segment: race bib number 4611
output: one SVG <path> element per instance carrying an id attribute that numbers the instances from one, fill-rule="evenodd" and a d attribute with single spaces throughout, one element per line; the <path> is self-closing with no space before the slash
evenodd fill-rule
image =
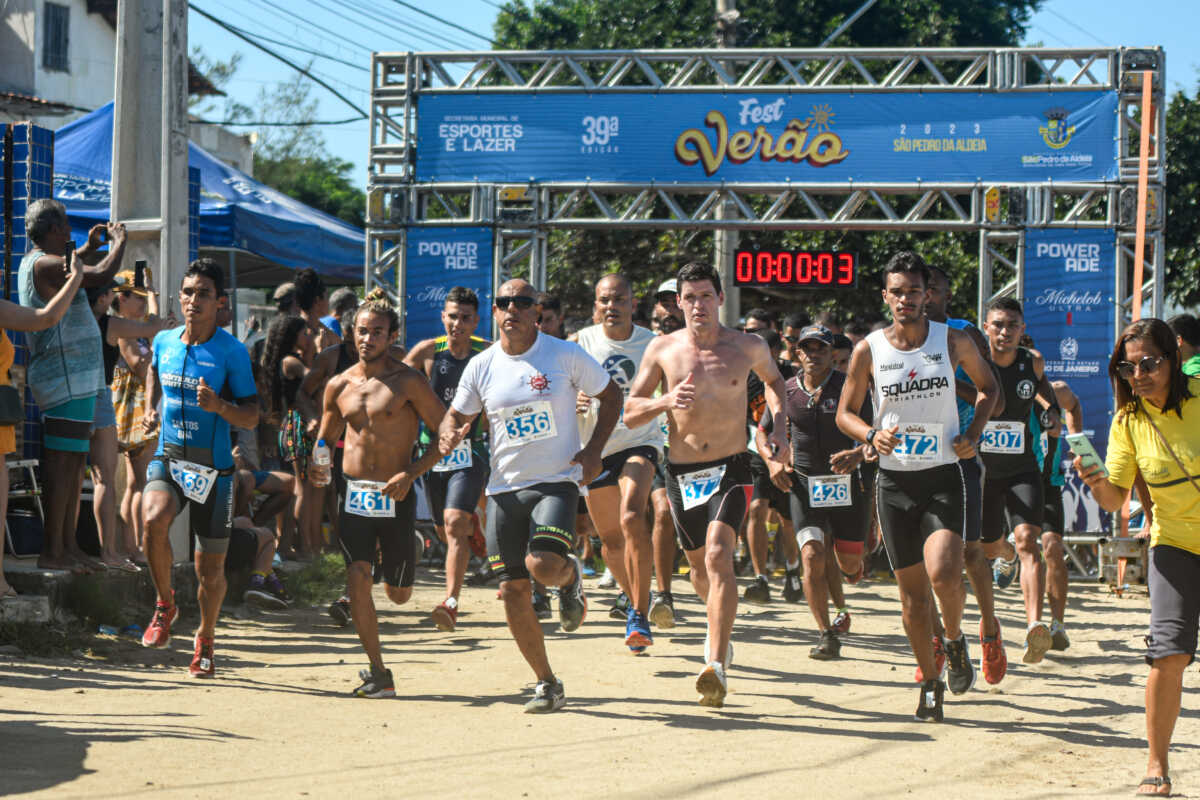
<path id="1" fill-rule="evenodd" d="M 551 402 L 543 400 L 503 409 L 500 414 L 508 440 L 517 443 L 527 443 L 555 437 L 556 431 Z"/>
<path id="2" fill-rule="evenodd" d="M 901 439 L 891 454 L 897 459 L 910 463 L 941 463 L 943 459 L 943 424 L 923 423 L 903 423 L 896 435 Z"/>

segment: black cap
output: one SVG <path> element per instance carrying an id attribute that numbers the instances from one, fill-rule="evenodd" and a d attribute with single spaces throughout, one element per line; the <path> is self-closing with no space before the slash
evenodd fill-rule
<path id="1" fill-rule="evenodd" d="M 830 330 L 819 324 L 814 324 L 806 327 L 801 331 L 797 340 L 797 344 L 807 340 L 815 340 L 833 348 L 834 342 L 834 335 Z"/>

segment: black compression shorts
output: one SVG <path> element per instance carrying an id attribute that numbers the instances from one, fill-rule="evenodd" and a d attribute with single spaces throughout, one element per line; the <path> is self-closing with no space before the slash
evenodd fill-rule
<path id="1" fill-rule="evenodd" d="M 985 475 L 983 495 L 983 506 L 982 541 L 986 543 L 995 542 L 1006 536 L 1008 532 L 1023 524 L 1030 524 L 1040 528 L 1043 524 L 1044 504 L 1041 474 L 1035 471 L 1009 477 L 992 479 Z"/>
<path id="2" fill-rule="evenodd" d="M 962 459 L 959 463 L 962 468 L 965 485 L 966 528 L 965 537 L 966 542 L 975 542 L 980 540 L 982 531 L 982 524 L 983 504 L 982 500 L 984 469 L 979 458 L 970 459 Z"/>
<path id="3" fill-rule="evenodd" d="M 658 463 L 658 449 L 652 446 L 645 445 L 630 448 L 613 453 L 603 458 L 601 472 L 599 476 L 588 486 L 589 490 L 598 489 L 617 485 L 626 463 L 630 458 L 641 457 L 648 461 L 652 467 Z"/>
<path id="4" fill-rule="evenodd" d="M 752 500 L 766 499 L 772 509 L 786 519 L 792 519 L 792 512 L 788 493 L 781 490 L 771 481 L 769 470 L 766 463 L 757 452 L 748 452 L 750 469 L 753 481 L 753 489 Z"/>
<path id="5" fill-rule="evenodd" d="M 218 471 L 204 501 L 200 502 L 188 497 L 170 473 L 170 456 L 155 456 L 147 466 L 145 492 L 163 491 L 171 494 L 176 502 L 176 516 L 186 508 L 189 510 L 189 532 L 195 539 L 195 550 L 204 553 L 225 553 L 228 547 L 233 518 L 234 470 Z"/>
<path id="6" fill-rule="evenodd" d="M 441 472 L 429 471 L 423 477 L 425 487 L 426 497 L 434 524 L 440 526 L 444 521 L 444 511 L 449 508 L 470 513 L 474 513 L 490 472 L 487 462 L 475 459 L 470 467 L 452 471 Z"/>
<path id="7" fill-rule="evenodd" d="M 363 507 L 348 491 L 348 484 L 356 479 L 351 476 L 344 476 L 338 491 L 342 498 L 338 513 L 338 529 L 340 543 L 346 565 L 361 561 L 375 566 L 378 558 L 382 563 L 382 577 L 387 584 L 396 587 L 408 587 L 413 585 L 421 541 L 415 531 L 416 495 L 411 489 L 402 501 L 394 502 L 394 516 L 371 517 L 347 508 Z"/>
<path id="8" fill-rule="evenodd" d="M 876 481 L 876 506 L 881 534 L 894 571 L 924 562 L 924 542 L 934 531 L 947 530 L 964 537 L 966 526 L 966 486 L 961 464 L 957 462 L 923 470 L 909 471 L 880 469 Z"/>
<path id="9" fill-rule="evenodd" d="M 717 521 L 727 524 L 736 532 L 744 519 L 752 491 L 753 480 L 748 463 L 748 453 L 742 452 L 714 461 L 683 464 L 667 463 L 667 490 L 676 531 L 685 550 L 692 551 L 705 547 L 709 522 Z"/>
<path id="10" fill-rule="evenodd" d="M 551 552 L 565 558 L 573 552 L 577 503 L 580 489 L 574 482 L 538 483 L 526 488 L 488 496 L 486 537 L 491 569 L 500 581 L 529 579 L 524 557 L 530 552 Z"/>
<path id="11" fill-rule="evenodd" d="M 813 507 L 807 478 L 792 473 L 792 489 L 788 496 L 791 509 L 791 518 L 798 536 L 807 528 L 816 528 L 833 538 L 837 551 L 861 554 L 871 522 L 870 505 L 860 473 L 857 470 L 849 475 L 851 491 L 849 505 L 841 506 Z"/>
<path id="12" fill-rule="evenodd" d="M 1061 534 L 1065 533 L 1065 513 L 1063 497 L 1063 487 L 1054 485 L 1043 479 L 1043 493 L 1044 497 L 1043 510 L 1043 530 Z"/>

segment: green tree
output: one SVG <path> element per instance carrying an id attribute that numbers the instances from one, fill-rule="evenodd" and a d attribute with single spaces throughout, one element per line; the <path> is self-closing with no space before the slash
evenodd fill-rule
<path id="1" fill-rule="evenodd" d="M 1183 90 L 1175 93 L 1168 106 L 1166 120 L 1167 192 L 1166 205 L 1166 273 L 1168 293 L 1175 302 L 1188 307 L 1200 304 L 1200 87 L 1191 98 Z"/>
<path id="2" fill-rule="evenodd" d="M 713 47 L 716 43 L 713 0 L 544 0 L 530 4 L 522 0 L 510 0 L 498 16 L 494 28 L 497 49 L 609 49 Z M 858 293 L 810 292 L 797 299 L 796 294 L 743 292 L 743 310 L 758 305 L 780 312 L 795 310 L 798 302 L 812 313 L 829 309 L 843 320 L 880 318 L 884 309 L 877 293 L 869 290 L 871 275 L 896 249 L 912 248 L 949 273 L 956 294 L 950 311 L 957 316 L 973 316 L 978 282 L 978 240 L 976 234 L 872 232 L 853 231 L 805 232 L 761 231 L 743 234 L 742 241 L 765 247 L 832 247 L 858 253 L 865 277 Z M 836 47 L 1016 46 L 1023 37 L 1027 23 L 1042 0 L 881 0 L 830 44 Z M 662 233 L 652 236 L 636 231 L 554 231 L 550 238 L 550 282 L 574 315 L 590 316 L 591 286 L 603 273 L 620 267 L 633 276 L 636 288 L 644 295 L 687 260 L 712 258 L 712 234 Z M 816 47 L 862 4 L 862 0 L 792 0 L 788 2 L 740 3 L 736 47 Z"/>

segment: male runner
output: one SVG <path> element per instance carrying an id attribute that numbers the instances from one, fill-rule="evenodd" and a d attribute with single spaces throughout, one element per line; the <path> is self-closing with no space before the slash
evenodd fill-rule
<path id="1" fill-rule="evenodd" d="M 372 699 L 395 696 L 392 672 L 384 666 L 372 593 L 374 567 L 379 559 L 387 598 L 400 605 L 410 599 L 420 543 L 415 531 L 416 497 L 410 490 L 414 480 L 433 466 L 441 457 L 434 447 L 414 462 L 412 454 L 420 423 L 436 431 L 445 410 L 424 376 L 401 361 L 390 348 L 399 333 L 399 316 L 386 300 L 374 299 L 361 306 L 352 321 L 359 362 L 328 381 L 318 439 L 329 443 L 345 437 L 338 526 L 340 543 L 347 566 L 347 579 L 353 620 L 371 667 L 359 673 L 364 682 L 351 694 Z M 331 468 L 310 461 L 314 484 L 329 485 Z"/>
<path id="2" fill-rule="evenodd" d="M 981 668 L 986 682 L 993 685 L 998 684 L 1006 674 L 1007 660 L 1000 624 L 995 612 L 992 570 L 984 551 L 981 539 L 983 507 L 983 468 L 980 457 L 961 460 L 966 489 L 967 530 L 964 557 L 965 569 L 979 607 L 980 615 Z M 944 323 L 953 329 L 963 331 L 975 345 L 985 359 L 989 353 L 987 339 L 969 320 L 947 317 L 947 309 L 952 293 L 948 275 L 938 267 L 930 266 L 931 279 L 927 292 L 926 315 L 931 321 Z M 973 420 L 976 388 L 960 365 L 955 371 L 955 388 L 960 430 L 966 430 Z M 944 665 L 945 646 L 936 609 L 930 606 L 935 632 L 934 646 L 936 661 Z M 993 418 L 1004 410 L 1004 393 L 998 393 Z M 949 688 L 954 693 L 965 692 L 968 688 L 955 681 Z M 994 377 L 999 384 L 999 375 L 994 365 L 988 362 Z M 918 683 L 924 679 L 918 675 Z"/>
<path id="3" fill-rule="evenodd" d="M 719 274 L 708 264 L 689 263 L 678 271 L 679 303 L 684 312 L 685 329 L 655 339 L 647 349 L 625 407 L 625 423 L 632 429 L 651 423 L 665 411 L 670 419 L 668 490 L 674 521 L 688 558 L 693 586 L 706 605 L 708 628 L 703 669 L 696 682 L 701 704 L 721 708 L 727 691 L 730 637 L 738 601 L 733 559 L 736 533 L 746 513 L 752 481 L 748 464 L 743 410 L 746 400 L 746 380 L 753 370 L 765 384 L 766 402 L 775 426 L 767 444 L 774 460 L 791 461 L 783 415 L 784 383 L 763 339 L 725 327 L 717 319 L 723 297 Z M 665 379 L 668 392 L 658 397 L 652 396 Z"/>
<path id="4" fill-rule="evenodd" d="M 675 626 L 677 619 L 672 592 L 672 583 L 677 552 L 676 535 L 666 488 L 667 483 L 666 464 L 668 456 L 666 441 L 670 437 L 666 414 L 659 416 L 659 425 L 664 444 L 663 456 L 655 466 L 655 475 L 652 483 L 651 500 L 653 521 L 652 536 L 656 591 L 651 594 L 649 618 L 658 629 L 669 629 Z M 652 311 L 651 326 L 657 335 L 670 334 L 684 327 L 683 313 L 677 302 L 677 280 L 672 278 L 660 284 L 656 293 L 656 301 Z"/>
<path id="5" fill-rule="evenodd" d="M 870 523 L 870 506 L 860 468 L 867 450 L 850 439 L 836 426 L 836 414 L 846 375 L 833 369 L 833 333 L 817 324 L 800 331 L 797 344 L 803 371 L 786 382 L 787 400 L 786 410 L 792 449 L 792 471 L 770 461 L 772 480 L 779 488 L 790 492 L 791 515 L 804 568 L 804 592 L 821 637 L 809 656 L 822 661 L 840 656 L 840 641 L 830 622 L 827 565 L 830 545 L 836 560 L 828 568 L 856 577 L 862 566 L 864 544 Z M 758 424 L 760 451 L 765 449 L 765 433 L 771 426 L 768 417 Z M 870 400 L 865 400 L 858 413 L 861 418 L 870 415 Z"/>
<path id="6" fill-rule="evenodd" d="M 253 428 L 258 422 L 258 397 L 248 352 L 238 340 L 216 325 L 218 309 L 223 302 L 224 274 L 212 259 L 202 258 L 192 262 L 184 274 L 179 299 L 185 325 L 155 335 L 146 382 L 143 428 L 149 433 L 160 425 L 159 404 L 162 400 L 161 429 L 154 457 L 148 465 L 143 500 L 146 555 L 157 593 L 156 611 L 141 640 L 144 647 L 165 648 L 178 613 L 171 584 L 173 556 L 168 534 L 171 521 L 187 507 L 191 533 L 196 537 L 195 563 L 201 619 L 188 672 L 195 679 L 214 676 L 213 637 L 226 587 L 224 565 L 233 517 L 234 473 L 230 427 Z"/>
<path id="7" fill-rule="evenodd" d="M 438 462 L 424 480 L 427 499 L 439 539 L 446 543 L 445 577 L 447 597 L 432 612 L 433 621 L 440 631 L 455 631 L 459 598 L 470 555 L 469 539 L 476 528 L 476 510 L 488 476 L 488 453 L 483 431 L 477 420 L 467 438 Z M 437 396 L 448 406 L 453 399 L 461 375 L 470 359 L 487 348 L 490 343 L 473 335 L 479 322 L 478 298 L 470 288 L 455 286 L 447 294 L 441 316 L 445 335 L 419 342 L 405 358 L 404 362 L 426 373 Z M 435 429 L 422 430 L 420 443 L 423 448 L 434 447 Z"/>
<path id="8" fill-rule="evenodd" d="M 1045 567 L 1045 581 L 1046 595 L 1051 614 L 1050 632 L 1052 637 L 1051 650 L 1067 650 L 1071 644 L 1064 625 L 1068 586 L 1068 572 L 1063 534 L 1066 530 L 1063 496 L 1063 488 L 1065 483 L 1064 464 L 1071 459 L 1066 447 L 1065 433 L 1083 433 L 1082 403 L 1065 381 L 1051 381 L 1065 429 L 1062 436 L 1051 436 L 1052 431 L 1047 431 L 1047 446 L 1042 470 L 1044 499 L 1044 512 L 1042 545 Z"/>
<path id="9" fill-rule="evenodd" d="M 995 381 L 983 357 L 967 335 L 924 317 L 929 270 L 918 254 L 906 250 L 893 256 L 884 268 L 883 298 L 894 320 L 889 327 L 873 332 L 854 348 L 837 415 L 838 427 L 851 438 L 873 445 L 879 454 L 879 472 L 876 482 L 876 505 L 880 528 L 900 590 L 904 626 L 923 677 L 916 719 L 942 721 L 944 686 L 935 667 L 930 616 L 931 588 L 938 598 L 947 639 L 946 648 L 953 682 L 969 687 L 975 678 L 965 637 L 960 628 L 965 597 L 962 582 L 964 542 L 966 532 L 965 481 L 959 459 L 974 457 L 975 445 L 994 404 Z M 976 415 L 968 429 L 960 434 L 955 400 L 954 369 L 961 363 L 977 387 Z M 858 414 L 873 379 L 875 425 L 869 424 Z"/>
<path id="10" fill-rule="evenodd" d="M 1004 541 L 1010 528 L 1014 531 L 1017 555 L 1021 562 L 1020 578 L 1027 619 L 1026 648 L 1022 658 L 1025 663 L 1038 663 L 1053 643 L 1049 628 L 1041 619 L 1041 608 L 1045 591 L 1045 579 L 1041 569 L 1041 537 L 1044 512 L 1044 498 L 1041 473 L 1033 448 L 1033 437 L 1029 423 L 1036 395 L 1040 394 L 1049 408 L 1040 421 L 1046 429 L 1055 429 L 1058 424 L 1057 401 L 1044 372 L 1044 361 L 1040 353 L 1017 345 L 1025 328 L 1021 304 L 1016 299 L 1004 297 L 991 302 L 987 312 L 985 330 L 989 343 L 991 360 L 998 370 L 1005 401 L 1004 411 L 994 415 L 987 425 L 979 448 L 985 468 L 982 539 L 987 557 L 1000 558 L 1006 548 Z"/>
<path id="11" fill-rule="evenodd" d="M 621 393 L 606 371 L 577 345 L 538 332 L 539 310 L 532 285 L 517 278 L 503 284 L 497 292 L 493 311 L 499 334 L 498 341 L 467 364 L 439 433 L 440 450 L 446 454 L 458 446 L 481 411 L 487 413 L 491 436 L 491 475 L 488 483 L 487 532 L 489 559 L 499 578 L 508 626 L 524 658 L 538 678 L 533 697 L 524 708 L 529 714 L 559 710 L 565 702 L 563 685 L 550 668 L 542 632 L 531 598 L 531 577 L 559 588 L 559 615 L 563 631 L 575 631 L 587 615 L 579 560 L 572 552 L 578 491 L 601 473 L 601 451 L 619 416 Z M 581 450 L 576 415 L 576 393 L 580 391 L 601 400 L 592 436 Z"/>
<path id="12" fill-rule="evenodd" d="M 663 435 L 657 424 L 631 430 L 619 419 L 603 449 L 601 475 L 588 486 L 587 509 L 603 545 L 604 562 L 629 600 L 626 621 L 625 644 L 637 655 L 653 643 L 647 616 L 650 601 L 651 539 L 645 516 L 656 463 L 661 459 Z M 588 355 L 601 364 L 624 394 L 628 392 L 648 345 L 655 337 L 651 331 L 633 323 L 633 288 L 626 276 L 614 273 L 604 276 L 596 283 L 594 307 L 601 321 L 578 331 L 574 338 Z M 595 406 L 585 393 L 578 398 L 584 431 L 595 423 Z"/>

